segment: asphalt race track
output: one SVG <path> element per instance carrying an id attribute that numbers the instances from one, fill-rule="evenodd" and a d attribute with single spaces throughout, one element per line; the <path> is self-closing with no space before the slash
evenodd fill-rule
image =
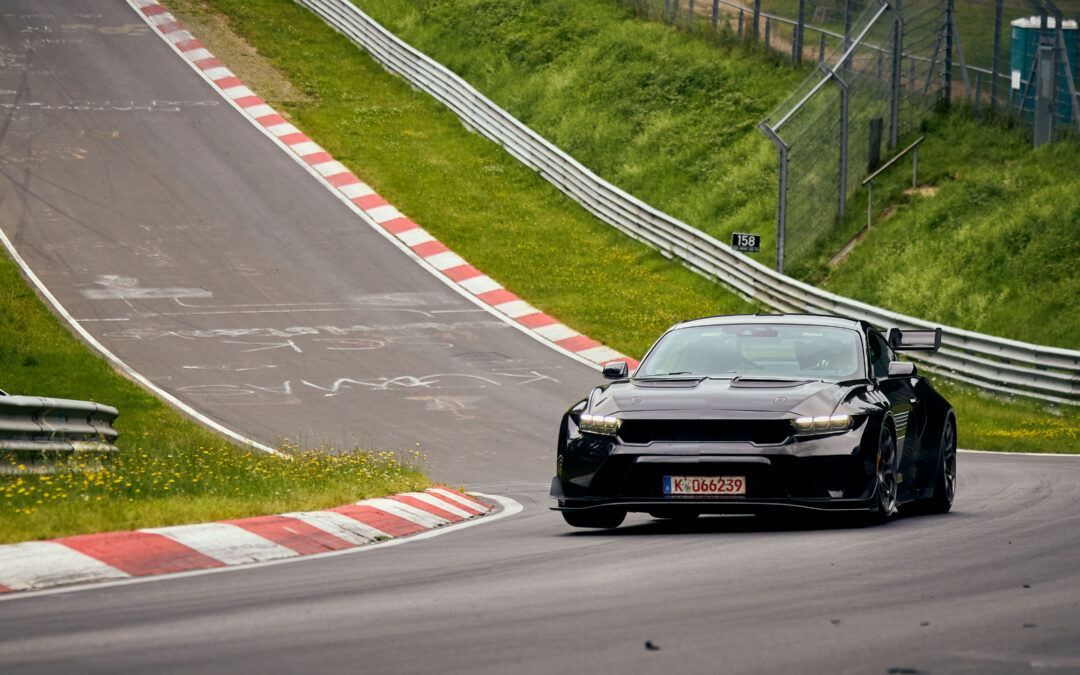
<path id="1" fill-rule="evenodd" d="M 852 528 L 829 522 L 798 525 L 751 518 L 706 518 L 685 527 L 636 516 L 613 532 L 572 531 L 546 506 L 559 412 L 600 380 L 597 371 L 557 353 L 477 307 L 422 269 L 354 214 L 214 92 L 123 1 L 24 1 L 0 5 L 0 225 L 42 280 L 83 325 L 131 366 L 212 418 L 272 445 L 279 436 L 392 449 L 422 447 L 436 478 L 518 500 L 521 514 L 428 538 L 276 564 L 53 592 L 10 594 L 0 600 L 0 672 L 433 672 L 958 673 L 1079 672 L 1080 663 L 1080 459 L 961 453 L 958 502 L 946 516 L 901 518 L 878 528 Z"/>

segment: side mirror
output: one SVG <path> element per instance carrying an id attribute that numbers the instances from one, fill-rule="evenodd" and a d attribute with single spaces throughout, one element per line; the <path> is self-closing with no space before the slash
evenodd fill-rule
<path id="1" fill-rule="evenodd" d="M 615 361 L 604 365 L 603 370 L 603 378 L 612 380 L 623 379 L 628 378 L 628 364 L 624 361 Z"/>
<path id="2" fill-rule="evenodd" d="M 888 370 L 888 376 L 891 377 L 912 376 L 916 374 L 916 369 L 915 364 L 910 362 L 893 361 L 889 363 Z"/>

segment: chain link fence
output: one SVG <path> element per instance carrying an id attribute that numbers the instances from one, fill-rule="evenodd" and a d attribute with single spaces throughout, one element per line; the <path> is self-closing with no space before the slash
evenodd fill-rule
<path id="1" fill-rule="evenodd" d="M 695 32 L 756 42 L 796 63 L 816 63 L 818 69 L 758 126 L 777 146 L 780 163 L 777 217 L 777 269 L 814 257 L 845 214 L 847 202 L 905 134 L 914 131 L 940 101 L 967 102 L 975 115 L 1007 119 L 1030 128 L 1036 146 L 1067 133 L 1080 131 L 1080 108 L 1075 86 L 1080 70 L 1077 57 L 1077 23 L 1080 0 L 1055 3 L 1051 0 L 744 0 L 747 4 L 726 0 L 619 0 L 643 14 Z"/>

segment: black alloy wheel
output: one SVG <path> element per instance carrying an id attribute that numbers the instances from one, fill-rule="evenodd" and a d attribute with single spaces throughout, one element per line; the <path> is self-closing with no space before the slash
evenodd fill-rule
<path id="1" fill-rule="evenodd" d="M 585 528 L 609 529 L 618 527 L 626 517 L 626 511 L 617 509 L 592 509 L 579 511 L 563 511 L 562 515 L 567 524 L 574 527 Z"/>
<path id="2" fill-rule="evenodd" d="M 880 431 L 877 465 L 876 511 L 871 514 L 869 521 L 873 524 L 882 524 L 897 511 L 897 450 L 896 441 L 891 429 L 888 425 L 883 423 Z"/>
<path id="3" fill-rule="evenodd" d="M 932 497 L 927 500 L 927 512 L 932 513 L 947 513 L 951 508 L 955 496 L 957 473 L 957 441 L 955 420 L 954 416 L 950 413 L 944 425 L 940 447 L 939 464 Z"/>

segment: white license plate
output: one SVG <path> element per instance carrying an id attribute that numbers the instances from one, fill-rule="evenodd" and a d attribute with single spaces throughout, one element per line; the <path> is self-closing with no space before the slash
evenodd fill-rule
<path id="1" fill-rule="evenodd" d="M 663 493 L 669 495 L 746 495 L 746 480 L 744 476 L 711 477 L 697 476 L 664 476 L 663 481 Z"/>

